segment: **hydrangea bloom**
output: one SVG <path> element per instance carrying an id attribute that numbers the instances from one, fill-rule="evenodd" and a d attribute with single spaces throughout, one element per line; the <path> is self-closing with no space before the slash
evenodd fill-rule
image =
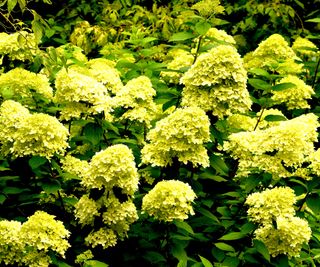
<path id="1" fill-rule="evenodd" d="M 156 127 L 148 132 L 147 138 L 151 143 L 146 144 L 141 151 L 142 155 L 142 163 L 147 164 L 151 164 L 157 166 L 166 166 L 171 164 L 174 157 L 185 164 L 190 161 L 194 166 L 201 165 L 206 168 L 209 164 L 209 159 L 205 148 L 203 144 L 210 141 L 210 134 L 209 129 L 210 123 L 208 118 L 202 109 L 195 107 L 189 107 L 185 108 L 179 108 L 169 115 L 156 123 Z"/>
<path id="2" fill-rule="evenodd" d="M 299 37 L 293 42 L 292 47 L 292 49 L 296 52 L 298 56 L 309 58 L 312 58 L 318 55 L 319 50 L 315 44 L 306 38 Z"/>
<path id="3" fill-rule="evenodd" d="M 19 102 L 27 104 L 34 104 L 34 95 L 38 94 L 50 100 L 53 96 L 52 88 L 50 87 L 48 78 L 45 75 L 33 73 L 24 69 L 20 68 L 15 68 L 6 73 L 0 75 L 0 93 L 4 99 L 13 99 Z"/>
<path id="4" fill-rule="evenodd" d="M 68 146 L 67 140 L 69 134 L 67 128 L 59 122 L 56 118 L 46 114 L 39 113 L 28 116 L 23 120 L 21 122 L 17 131 L 14 136 L 14 142 L 12 147 L 9 151 L 14 155 L 20 157 L 20 156 L 33 155 L 44 156 L 42 157 L 50 158 L 54 156 L 54 154 L 64 154 L 65 150 Z"/>
<path id="5" fill-rule="evenodd" d="M 220 44 L 217 42 L 225 42 L 230 44 L 235 45 L 236 43 L 235 39 L 230 35 L 228 34 L 223 30 L 222 30 L 215 28 L 210 28 L 205 35 L 204 38 L 208 38 L 211 39 L 211 43 L 218 44 Z"/>
<path id="6" fill-rule="evenodd" d="M 37 211 L 34 215 L 30 216 L 26 222 L 22 224 L 16 221 L 8 221 L 6 220 L 0 221 L 0 263 L 4 262 L 6 264 L 14 264 L 35 267 L 48 267 L 51 262 L 51 258 L 46 254 L 50 251 L 54 251 L 64 258 L 65 251 L 71 246 L 66 239 L 71 234 L 64 227 L 61 221 L 55 220 L 53 216 L 41 211 Z"/>
<path id="7" fill-rule="evenodd" d="M 296 197 L 294 192 L 292 188 L 286 187 L 276 187 L 271 189 L 267 189 L 262 192 L 258 192 L 250 194 L 247 198 L 245 203 L 250 206 L 247 212 L 250 219 L 254 222 L 262 224 L 269 224 L 278 217 L 282 216 L 287 217 L 293 216 L 295 214 L 294 205 L 296 202 Z"/>
<path id="8" fill-rule="evenodd" d="M 223 13 L 224 9 L 220 4 L 220 0 L 201 0 L 192 6 L 191 8 L 198 11 L 199 12 L 201 16 L 208 17 L 214 14 L 218 14 Z"/>
<path id="9" fill-rule="evenodd" d="M 239 160 L 238 176 L 245 176 L 251 172 L 258 172 L 265 171 L 271 173 L 275 179 L 282 177 L 288 177 L 296 175 L 294 171 L 289 172 L 287 168 L 299 169 L 306 160 L 306 157 L 315 151 L 313 143 L 317 140 L 317 127 L 319 127 L 317 115 L 311 114 L 302 115 L 291 120 L 283 121 L 279 122 L 279 125 L 262 130 L 257 130 L 253 132 L 244 132 L 234 133 L 229 136 L 229 141 L 224 143 L 224 150 L 230 152 L 232 157 Z"/>
<path id="10" fill-rule="evenodd" d="M 75 262 L 77 264 L 84 264 L 85 261 L 86 263 L 86 261 L 94 258 L 94 256 L 91 250 L 87 250 L 82 253 L 78 255 L 77 256 Z"/>
<path id="11" fill-rule="evenodd" d="M 75 205 L 75 217 L 79 220 L 80 224 L 85 225 L 93 225 L 95 218 L 95 217 L 100 215 L 99 210 L 102 207 L 97 202 L 92 199 L 90 199 L 88 195 L 83 195 Z"/>
<path id="12" fill-rule="evenodd" d="M 286 254 L 289 258 L 294 257 L 299 257 L 302 246 L 304 243 L 308 243 L 311 237 L 311 230 L 309 226 L 307 221 L 298 217 L 291 216 L 287 217 L 285 216 L 281 216 L 277 218 L 276 217 L 275 222 L 277 226 L 276 228 L 271 224 L 267 224 L 259 228 L 255 232 L 255 237 L 260 240 L 264 242 L 267 247 L 270 254 L 275 257 L 280 254 Z"/>
<path id="13" fill-rule="evenodd" d="M 2 32 L 0 34 L 0 55 L 8 55 L 10 60 L 22 60 L 20 61 L 32 60 L 36 54 L 38 50 L 37 42 L 33 33 L 29 33 L 25 31 L 21 31 L 9 34 Z M 0 59 L 0 66 L 2 63 Z"/>
<path id="14" fill-rule="evenodd" d="M 54 251 L 64 257 L 65 251 L 71 246 L 66 239 L 70 236 L 70 231 L 66 230 L 62 222 L 54 219 L 54 216 L 42 211 L 37 211 L 34 215 L 30 216 L 26 222 L 22 226 L 20 232 L 21 237 L 27 245 L 36 248 L 40 251 L 48 252 L 50 250 Z"/>
<path id="15" fill-rule="evenodd" d="M 137 169 L 135 165 L 134 157 L 131 150 L 126 146 L 121 144 L 117 144 L 109 147 L 108 148 L 97 153 L 92 157 L 87 175 L 84 176 L 82 182 L 87 188 L 98 188 L 100 189 L 104 186 L 107 190 L 111 190 L 115 186 L 121 188 L 123 193 L 131 195 L 138 189 L 138 184 L 139 178 Z"/>
<path id="16" fill-rule="evenodd" d="M 201 54 L 196 61 L 180 80 L 185 86 L 182 93 L 182 106 L 198 106 L 207 111 L 211 111 L 213 115 L 220 117 L 234 113 L 244 113 L 250 109 L 252 103 L 248 92 L 246 88 L 247 74 L 243 66 L 242 60 L 236 49 L 232 46 L 226 45 L 220 45 L 213 48 L 206 53 Z"/>
<path id="17" fill-rule="evenodd" d="M 162 70 L 160 74 L 163 80 L 169 83 L 171 83 L 178 84 L 181 77 L 182 77 L 182 73 L 178 72 L 181 68 L 183 68 L 191 66 L 193 62 L 194 58 L 194 56 L 190 53 L 189 52 L 182 49 L 174 49 L 173 51 L 168 53 L 168 56 L 173 58 L 172 59 L 169 63 L 168 61 L 167 67 L 168 71 L 163 71 Z M 169 71 L 170 70 L 177 70 L 175 71 Z"/>
<path id="18" fill-rule="evenodd" d="M 154 119 L 156 114 L 158 110 L 156 105 L 153 101 L 153 97 L 156 95 L 156 91 L 153 89 L 152 84 L 149 78 L 145 76 L 140 76 L 129 81 L 116 95 L 114 99 L 114 103 L 115 107 L 122 107 L 128 110 L 120 117 L 123 119 L 136 120 L 149 126 L 152 119 Z"/>
<path id="19" fill-rule="evenodd" d="M 89 169 L 89 164 L 87 161 L 81 160 L 71 155 L 67 155 L 61 160 L 62 166 L 62 168 L 64 171 L 77 176 L 80 177 L 82 177 L 86 175 Z"/>
<path id="20" fill-rule="evenodd" d="M 55 153 L 59 154 L 63 154 L 68 146 L 67 140 L 68 136 L 68 131 L 56 118 L 49 115 L 40 113 L 38 114 L 30 114 L 28 110 L 19 103 L 8 99 L 7 101 L 3 102 L 0 108 L 0 127 L 0 142 L 2 145 L 2 153 L 7 154 L 11 153 L 12 155 L 17 157 L 29 155 L 36 155 L 51 158 Z"/>
<path id="21" fill-rule="evenodd" d="M 289 109 L 299 109 L 310 108 L 310 106 L 307 101 L 307 99 L 311 99 L 312 97 L 315 93 L 311 86 L 307 85 L 304 81 L 300 79 L 297 76 L 289 75 L 280 80 L 278 83 L 280 84 L 283 83 L 291 83 L 295 85 L 295 86 L 284 90 L 278 91 L 272 91 L 273 95 L 271 98 L 276 104 L 279 104 L 284 103 L 287 107 Z"/>
<path id="22" fill-rule="evenodd" d="M 189 214 L 193 215 L 194 213 L 192 206 L 192 203 L 196 197 L 196 195 L 190 186 L 186 183 L 176 180 L 159 181 L 155 187 L 151 190 L 143 197 L 142 204 L 142 210 L 148 214 L 148 215 L 152 216 L 161 221 L 171 222 L 176 219 L 181 220 L 187 219 Z"/>
<path id="23" fill-rule="evenodd" d="M 299 64 L 295 63 L 295 60 L 298 59 L 295 53 L 286 40 L 279 34 L 273 34 L 259 44 L 258 48 L 252 52 L 248 53 L 244 58 L 245 65 L 246 69 L 255 68 L 261 68 L 266 69 L 272 71 L 276 71 L 281 74 L 296 74 L 302 71 L 303 64 Z"/>
<path id="24" fill-rule="evenodd" d="M 117 236 L 113 230 L 108 228 L 100 228 L 98 231 L 92 232 L 85 238 L 85 242 L 93 247 L 93 248 L 99 245 L 100 245 L 105 249 L 109 247 L 115 246 L 117 242 Z"/>

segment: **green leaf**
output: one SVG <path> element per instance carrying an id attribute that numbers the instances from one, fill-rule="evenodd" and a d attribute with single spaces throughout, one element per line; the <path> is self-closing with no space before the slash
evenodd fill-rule
<path id="1" fill-rule="evenodd" d="M 219 219 L 212 213 L 208 210 L 200 207 L 200 208 L 197 209 L 197 211 L 201 213 L 204 216 L 208 218 L 213 220 L 214 221 L 218 223 L 220 223 Z"/>
<path id="2" fill-rule="evenodd" d="M 162 110 L 164 111 L 171 107 L 176 105 L 177 104 L 177 100 L 178 99 L 175 98 L 171 99 L 162 105 Z"/>
<path id="3" fill-rule="evenodd" d="M 212 180 L 218 182 L 225 182 L 228 180 L 220 176 L 216 175 L 206 172 L 203 172 L 205 173 L 201 173 L 199 176 L 199 179 L 207 179 Z"/>
<path id="4" fill-rule="evenodd" d="M 190 32 L 181 32 L 173 34 L 169 40 L 169 42 L 176 42 L 183 41 L 197 37 L 196 36 L 196 35 Z"/>
<path id="5" fill-rule="evenodd" d="M 253 241 L 254 246 L 258 252 L 269 262 L 270 262 L 270 255 L 268 250 L 266 246 L 262 241 L 256 239 L 254 240 Z"/>
<path id="6" fill-rule="evenodd" d="M 225 163 L 221 157 L 222 156 L 212 155 L 210 157 L 210 166 L 214 168 L 217 172 L 223 175 L 228 175 L 229 169 L 227 165 Z"/>
<path id="7" fill-rule="evenodd" d="M 239 265 L 240 261 L 237 257 L 226 257 L 222 264 L 222 266 L 231 267 L 237 267 Z"/>
<path id="8" fill-rule="evenodd" d="M 41 186 L 44 191 L 49 194 L 54 193 L 58 192 L 57 191 L 61 189 L 61 185 L 59 181 L 57 180 L 51 180 L 48 182 L 43 182 Z"/>
<path id="9" fill-rule="evenodd" d="M 250 78 L 252 79 L 248 79 L 248 83 L 253 87 L 256 89 L 258 89 L 267 90 L 271 88 L 271 85 L 263 80 L 254 78 Z"/>
<path id="10" fill-rule="evenodd" d="M 213 267 L 212 263 L 207 259 L 199 255 L 201 261 L 204 266 L 205 267 Z"/>
<path id="11" fill-rule="evenodd" d="M 218 243 L 214 243 L 215 246 L 221 250 L 225 251 L 229 251 L 233 252 L 236 250 L 230 245 L 225 243 L 219 242 Z"/>
<path id="12" fill-rule="evenodd" d="M 258 68 L 252 68 L 248 71 L 251 73 L 256 75 L 265 77 L 269 77 L 270 75 L 266 70 Z"/>
<path id="13" fill-rule="evenodd" d="M 84 128 L 84 132 L 83 130 L 84 135 L 88 141 L 89 140 L 93 145 L 97 145 L 100 141 L 102 137 L 103 133 L 103 130 L 98 124 L 94 123 L 88 123 Z"/>
<path id="14" fill-rule="evenodd" d="M 49 161 L 44 157 L 36 156 L 34 156 L 30 159 L 29 159 L 28 163 L 29 165 L 33 170 L 38 168 L 43 165 L 47 162 Z"/>
<path id="15" fill-rule="evenodd" d="M 6 196 L 2 194 L 0 194 L 0 204 L 3 204 L 6 199 Z"/>
<path id="16" fill-rule="evenodd" d="M 10 194 L 21 194 L 23 192 L 27 192 L 31 190 L 23 188 L 11 187 L 6 187 L 1 191 L 4 193 L 9 195 Z"/>
<path id="17" fill-rule="evenodd" d="M 312 194 L 310 195 L 309 195 L 306 201 L 306 203 L 308 206 L 314 213 L 319 214 L 320 212 L 320 207 L 319 202 L 320 204 L 320 198 L 318 194 Z"/>
<path id="18" fill-rule="evenodd" d="M 194 233 L 194 232 L 191 226 L 187 223 L 183 221 L 175 221 L 174 223 L 177 227 L 178 228 L 185 230 L 186 232 L 193 235 Z"/>
<path id="19" fill-rule="evenodd" d="M 309 22 L 320 23 L 320 17 L 316 17 L 318 18 L 314 18 L 306 20 L 306 22 Z"/>
<path id="20" fill-rule="evenodd" d="M 267 121 L 286 121 L 287 119 L 287 118 L 281 115 L 267 115 L 265 118 L 264 116 L 264 120 Z"/>
<path id="21" fill-rule="evenodd" d="M 109 265 L 100 261 L 94 260 L 88 260 L 84 263 L 83 267 L 108 267 Z"/>
<path id="22" fill-rule="evenodd" d="M 281 91 L 286 90 L 291 88 L 295 88 L 297 86 L 293 83 L 281 83 L 276 85 L 275 85 L 271 87 L 271 90 L 276 91 Z"/>
<path id="23" fill-rule="evenodd" d="M 25 9 L 26 5 L 26 1 L 24 0 L 18 0 L 18 2 L 19 6 L 22 11 Z"/>
<path id="24" fill-rule="evenodd" d="M 241 232 L 233 232 L 226 234 L 219 238 L 219 240 L 226 240 L 224 241 L 236 240 L 244 238 L 246 235 Z"/>
<path id="25" fill-rule="evenodd" d="M 143 254 L 143 258 L 147 259 L 150 263 L 153 263 L 166 262 L 166 260 L 164 256 L 158 252 L 154 251 L 149 251 Z"/>
<path id="26" fill-rule="evenodd" d="M 205 35 L 210 28 L 211 28 L 211 24 L 205 21 L 201 21 L 197 22 L 195 26 L 195 30 L 201 35 Z"/>
<path id="27" fill-rule="evenodd" d="M 9 13 L 13 10 L 16 5 L 18 1 L 16 0 L 7 0 L 7 8 Z"/>

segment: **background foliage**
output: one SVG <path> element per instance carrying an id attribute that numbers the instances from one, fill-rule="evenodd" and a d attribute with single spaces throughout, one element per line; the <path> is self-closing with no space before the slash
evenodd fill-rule
<path id="1" fill-rule="evenodd" d="M 44 113 L 58 119 L 70 133 L 66 152 L 47 157 L 43 154 L 6 151 L 10 138 L 1 136 L 0 179 L 0 212 L 2 220 L 13 220 L 24 223 L 39 209 L 57 217 L 71 234 L 68 240 L 71 246 L 64 257 L 51 247 L 46 252 L 53 266 L 231 266 L 318 266 L 320 262 L 319 202 L 320 198 L 319 173 L 313 173 L 307 180 L 286 165 L 290 178 L 274 179 L 272 171 L 260 170 L 243 177 L 237 177 L 239 161 L 231 152 L 222 149 L 232 133 L 245 131 L 240 125 L 230 123 L 231 115 L 219 116 L 208 109 L 210 142 L 203 142 L 209 157 L 209 166 L 181 162 L 174 156 L 170 165 L 159 166 L 141 161 L 143 147 L 150 141 L 151 131 L 161 119 L 168 118 L 176 108 L 180 108 L 185 84 L 179 82 L 179 78 L 190 70 L 190 66 L 200 60 L 205 53 L 220 45 L 229 45 L 230 39 L 224 36 L 208 36 L 209 29 L 218 28 L 233 36 L 237 50 L 249 65 L 250 59 L 247 53 L 254 51 L 263 40 L 276 33 L 281 34 L 290 45 L 299 37 L 310 39 L 316 48 L 306 48 L 311 54 L 299 55 L 303 71 L 296 75 L 315 91 L 306 107 L 290 109 L 283 103 L 270 103 L 274 92 L 292 88 L 292 82 L 279 82 L 290 70 L 286 69 L 281 73 L 273 65 L 248 68 L 248 81 L 246 85 L 253 103 L 251 110 L 244 114 L 254 121 L 254 129 L 263 124 L 267 125 L 311 113 L 319 115 L 319 53 L 320 1 L 220 1 L 201 1 L 206 9 L 191 8 L 197 1 L 145 1 L 141 0 L 91 1 L 44 1 L 2 0 L 0 4 L 1 29 L 0 42 L 1 69 L 0 84 L 1 101 L 14 100 L 27 107 L 32 114 Z M 313 234 L 308 244 L 304 244 L 299 258 L 281 254 L 272 258 L 265 243 L 255 238 L 254 232 L 259 226 L 248 217 L 248 206 L 245 202 L 249 194 L 278 186 L 287 186 L 293 189 L 296 196 L 295 211 L 296 215 L 307 220 Z M 118 241 L 115 246 L 98 245 L 92 248 L 84 239 L 93 231 L 99 231 L 104 220 L 98 216 L 91 223 L 84 225 L 80 223 L 75 210 L 84 194 L 97 202 L 114 197 L 121 204 L 131 201 L 137 208 L 138 218 L 122 215 L 130 227 L 127 231 L 116 231 Z M 101 151 L 120 143 L 131 149 L 139 177 L 139 189 L 133 193 L 116 184 L 109 188 L 84 185 L 86 163 L 94 164 L 94 158 Z M 197 196 L 193 204 L 194 215 L 185 220 L 160 221 L 142 212 L 143 199 L 160 180 L 179 180 L 189 184 Z M 61 76 L 64 68 L 67 76 L 74 71 L 90 78 L 84 85 L 79 82 L 79 87 L 93 89 L 97 80 L 104 81 L 111 99 L 134 92 L 129 82 L 141 76 L 147 77 L 151 83 L 149 98 L 137 97 L 111 108 L 103 106 L 103 112 L 94 110 L 98 105 L 101 90 L 84 97 L 78 101 L 82 109 L 81 115 L 73 116 L 75 106 L 65 109 L 74 99 L 74 88 Z M 21 78 L 17 80 L 6 75 L 16 67 L 47 76 L 48 84 L 53 90 L 52 98 L 41 92 L 39 84 L 31 84 Z M 66 153 L 84 162 L 77 170 L 65 166 Z M 263 111 L 275 107 L 283 113 L 262 117 Z M 89 60 L 102 58 L 111 66 L 93 64 Z M 140 111 L 129 113 L 140 107 L 150 116 L 145 118 Z M 61 99 L 71 97 L 65 102 L 56 99 L 60 89 Z M 314 150 L 319 149 L 319 141 L 313 140 Z M 178 56 L 177 49 L 181 52 L 181 61 L 173 62 Z M 123 84 L 130 89 L 119 94 Z M 135 177 L 134 167 L 126 176 Z M 97 163 L 96 175 L 104 166 Z M 275 156 L 276 151 L 267 151 L 269 156 Z M 0 251 L 7 251 L 4 245 L 0 243 Z M 22 135 L 21 139 L 26 138 L 30 130 Z M 29 92 L 19 96 L 28 87 Z M 276 57 L 277 64 L 283 60 Z M 46 136 L 46 131 L 37 134 Z M 307 170 L 309 165 L 301 168 Z"/>

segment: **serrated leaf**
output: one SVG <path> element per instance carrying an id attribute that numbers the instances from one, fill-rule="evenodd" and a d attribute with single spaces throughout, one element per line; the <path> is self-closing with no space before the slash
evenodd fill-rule
<path id="1" fill-rule="evenodd" d="M 143 254 L 143 258 L 147 259 L 150 262 L 154 264 L 157 263 L 162 262 L 166 262 L 166 260 L 164 256 L 158 252 L 154 251 L 149 251 Z"/>
<path id="2" fill-rule="evenodd" d="M 61 185 L 59 181 L 57 180 L 52 180 L 48 182 L 43 182 L 41 186 L 44 191 L 49 194 L 54 193 L 56 193 L 60 188 L 61 190 Z"/>
<path id="3" fill-rule="evenodd" d="M 84 263 L 83 267 L 108 267 L 109 265 L 100 261 L 94 260 L 88 260 Z"/>
<path id="4" fill-rule="evenodd" d="M 88 123 L 84 128 L 84 132 L 83 130 L 84 135 L 88 141 L 89 140 L 93 145 L 97 145 L 100 141 L 102 137 L 103 133 L 103 129 L 98 125 L 94 123 Z"/>
<path id="5" fill-rule="evenodd" d="M 9 13 L 13 10 L 16 5 L 18 1 L 16 0 L 7 0 L 7 9 Z"/>
<path id="6" fill-rule="evenodd" d="M 213 154 L 213 155 L 210 156 L 210 166 L 214 168 L 217 172 L 223 175 L 228 175 L 229 169 L 227 165 L 225 163 L 221 157 Z"/>
<path id="7" fill-rule="evenodd" d="M 224 241 L 236 240 L 241 239 L 245 237 L 245 234 L 244 234 L 240 232 L 233 232 L 226 234 L 219 238 L 219 240 L 226 240 Z"/>
<path id="8" fill-rule="evenodd" d="M 294 88 L 297 86 L 293 83 L 282 83 L 275 85 L 271 87 L 271 90 L 276 91 L 281 91 L 293 88 Z"/>
<path id="9" fill-rule="evenodd" d="M 234 252 L 235 250 L 231 245 L 221 242 L 217 242 L 219 243 L 214 243 L 215 246 L 221 250 L 225 251 L 229 251 Z"/>
<path id="10" fill-rule="evenodd" d="M 254 246 L 258 252 L 269 262 L 270 262 L 270 255 L 268 250 L 266 246 L 262 241 L 256 239 L 254 240 L 253 241 Z"/>
<path id="11" fill-rule="evenodd" d="M 254 78 L 250 78 L 252 79 L 248 79 L 248 83 L 253 87 L 256 89 L 258 89 L 267 90 L 271 88 L 271 85 L 263 80 Z"/>
<path id="12" fill-rule="evenodd" d="M 287 119 L 287 118 L 281 115 L 267 115 L 265 118 L 264 116 L 264 120 L 267 121 L 271 122 L 274 121 L 286 121 Z"/>
<path id="13" fill-rule="evenodd" d="M 176 42 L 183 41 L 197 37 L 196 36 L 196 35 L 190 32 L 181 32 L 173 34 L 169 40 L 169 42 Z"/>
<path id="14" fill-rule="evenodd" d="M 212 263 L 207 259 L 199 255 L 199 257 L 201 261 L 204 266 L 205 267 L 213 267 Z"/>
<path id="15" fill-rule="evenodd" d="M 23 188 L 11 187 L 6 187 L 1 191 L 4 193 L 9 195 L 10 194 L 21 194 L 23 192 L 31 191 L 28 189 Z"/>
<path id="16" fill-rule="evenodd" d="M 196 210 L 206 217 L 213 220 L 214 221 L 218 223 L 220 223 L 219 219 L 212 213 L 210 211 L 203 208 L 199 208 Z"/>
<path id="17" fill-rule="evenodd" d="M 203 172 L 205 173 L 203 173 L 199 175 L 199 179 L 207 179 L 212 180 L 218 182 L 225 182 L 228 180 L 222 177 L 217 175 L 212 175 L 214 174 Z"/>
<path id="18" fill-rule="evenodd" d="M 194 233 L 194 232 L 191 226 L 187 223 L 183 221 L 175 221 L 174 224 L 179 228 L 184 230 L 188 233 L 193 235 Z"/>

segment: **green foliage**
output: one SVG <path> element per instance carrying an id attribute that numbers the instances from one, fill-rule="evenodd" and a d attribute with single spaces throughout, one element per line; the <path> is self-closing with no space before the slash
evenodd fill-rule
<path id="1" fill-rule="evenodd" d="M 183 267 L 240 266 L 316 266 L 320 264 L 320 232 L 317 226 L 320 218 L 320 163 L 318 134 L 319 66 L 319 13 L 313 11 L 309 1 L 220 1 L 215 0 L 163 1 L 124 0 L 108 1 L 66 1 L 62 6 L 60 2 L 40 1 L 0 0 L 0 16 L 4 18 L 0 35 L 0 222 L 24 223 L 39 210 L 55 216 L 71 234 L 68 240 L 70 246 L 65 256 L 52 249 L 35 248 L 36 244 L 29 246 L 33 256 L 28 260 L 19 246 L 0 244 L 0 264 L 4 264 L 1 252 L 12 258 L 11 267 L 16 264 L 40 266 L 36 259 L 49 259 L 54 266 L 179 266 Z M 281 200 L 257 197 L 258 213 L 249 212 L 248 198 L 272 188 L 292 188 L 295 201 L 286 207 L 287 196 L 283 194 Z M 315 46 L 294 47 L 293 42 L 299 35 L 313 37 Z M 210 99 L 221 112 L 192 108 Z M 186 103 L 186 89 L 199 94 L 194 96 L 195 101 Z M 0 227 L 0 236 L 6 238 L 10 229 Z M 160 181 L 164 188 L 149 198 Z M 281 42 L 273 43 L 268 37 L 275 32 L 282 35 L 272 36 Z M 293 243 L 291 250 L 280 250 L 289 242 Z M 233 107 L 242 101 L 247 101 L 243 108 Z M 237 94 L 241 85 L 247 96 Z M 44 94 L 44 83 L 52 94 Z M 29 234 L 36 236 L 39 229 L 33 229 Z M 262 236 L 268 227 L 269 237 Z M 18 78 L 7 73 L 20 73 Z M 245 107 L 252 100 L 251 110 Z M 27 71 L 22 80 L 22 69 Z M 310 240 L 300 245 L 299 240 Z M 262 46 L 263 39 L 270 44 Z M 49 12 L 42 12 L 45 5 Z M 232 54 L 225 54 L 229 47 Z M 176 190 L 173 185 L 182 185 Z"/>

